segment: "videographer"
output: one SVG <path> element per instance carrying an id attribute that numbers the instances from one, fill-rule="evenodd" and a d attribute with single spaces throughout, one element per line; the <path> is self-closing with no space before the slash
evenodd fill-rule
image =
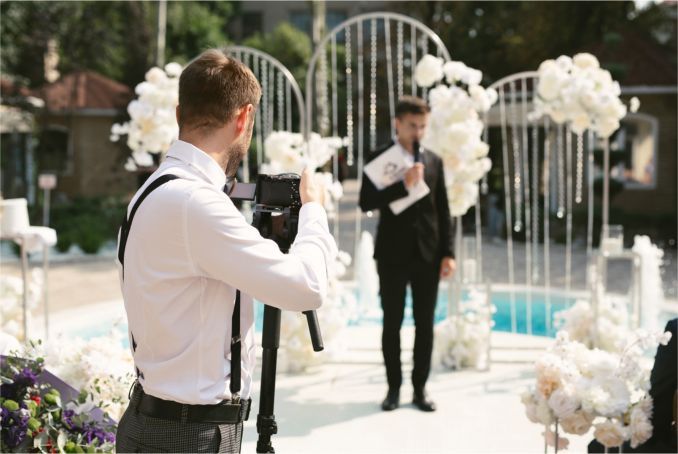
<path id="1" fill-rule="evenodd" d="M 284 310 L 303 311 L 320 307 L 327 290 L 327 266 L 336 253 L 336 245 L 329 232 L 320 188 L 314 184 L 310 169 L 303 172 L 300 185 L 302 207 L 299 214 L 298 233 L 288 255 L 281 252 L 275 242 L 263 238 L 243 217 L 223 190 L 228 178 L 233 177 L 250 144 L 256 108 L 262 91 L 251 70 L 218 50 L 208 50 L 191 62 L 182 73 L 179 84 L 179 103 L 176 114 L 180 129 L 179 138 L 170 148 L 163 163 L 133 198 L 121 234 L 119 257 L 122 267 L 122 289 L 129 326 L 129 336 L 138 380 L 132 391 L 130 403 L 118 426 L 116 452 L 240 452 L 243 422 L 249 412 L 255 357 L 253 298 Z M 232 355 L 237 354 L 240 345 L 241 381 L 231 383 Z M 237 303 L 236 290 L 243 291 Z"/>

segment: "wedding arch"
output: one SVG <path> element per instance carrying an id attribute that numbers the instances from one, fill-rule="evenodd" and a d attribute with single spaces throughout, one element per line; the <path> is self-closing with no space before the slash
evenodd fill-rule
<path id="1" fill-rule="evenodd" d="M 570 122 L 555 123 L 547 114 L 535 119 L 534 111 L 540 74 L 536 71 L 515 74 L 502 78 L 490 86 L 498 92 L 498 102 L 485 116 L 485 141 L 488 142 L 491 127 L 498 128 L 503 178 L 503 209 L 507 240 L 507 281 L 510 291 L 511 326 L 515 333 L 517 323 L 516 288 L 524 289 L 527 334 L 532 334 L 533 298 L 537 292 L 543 295 L 545 303 L 544 322 L 548 333 L 551 329 L 551 301 L 559 295 L 567 295 L 577 291 L 590 292 L 589 296 L 594 297 L 591 266 L 597 253 L 593 248 L 594 240 L 595 174 L 594 151 L 601 147 L 603 156 L 602 171 L 603 185 L 598 194 L 602 199 L 600 232 L 606 232 L 609 220 L 609 140 L 598 136 L 591 128 L 575 133 Z M 573 263 L 573 214 L 585 211 L 586 223 L 586 263 Z M 564 234 L 565 246 L 563 256 L 552 254 L 554 227 Z M 515 236 L 524 237 L 524 257 L 515 257 Z M 565 279 L 556 281 L 552 272 L 555 265 Z M 477 209 L 476 230 L 480 238 L 480 213 Z M 487 178 L 481 183 L 482 193 L 487 194 Z M 481 241 L 477 241 L 478 257 L 482 257 Z M 519 270 L 517 264 L 524 259 L 524 270 Z"/>
<path id="2" fill-rule="evenodd" d="M 252 70 L 262 86 L 262 96 L 258 113 L 255 118 L 255 124 L 253 134 L 253 144 L 256 149 L 256 163 L 258 169 L 264 160 L 264 140 L 274 131 L 304 132 L 306 123 L 306 114 L 304 110 L 304 98 L 298 83 L 288 68 L 270 54 L 257 49 L 245 46 L 228 46 L 225 50 L 235 58 L 241 61 Z M 248 156 L 243 163 L 243 175 L 244 181 L 250 181 Z"/>
<path id="3" fill-rule="evenodd" d="M 375 12 L 355 16 L 334 27 L 318 44 L 310 61 L 306 75 L 305 99 L 306 125 L 304 132 L 307 139 L 313 131 L 323 136 L 339 136 L 346 139 L 345 167 L 351 174 L 356 176 L 358 187 L 361 183 L 364 159 L 368 152 L 395 135 L 392 122 L 398 97 L 406 94 L 417 95 L 426 98 L 427 90 L 417 86 L 414 80 L 414 71 L 418 58 L 429 53 L 434 53 L 446 61 L 450 60 L 449 52 L 438 35 L 421 22 L 401 14 L 386 12 Z M 349 228 L 343 235 L 340 228 L 341 216 L 337 216 L 333 224 L 333 233 L 341 248 L 351 250 L 347 243 L 353 242 L 354 257 L 358 257 L 357 246 L 361 233 L 364 216 L 356 202 L 342 211 L 355 210 L 355 224 L 352 233 Z M 334 178 L 338 180 L 340 166 L 339 155 L 335 153 L 333 165 Z"/>

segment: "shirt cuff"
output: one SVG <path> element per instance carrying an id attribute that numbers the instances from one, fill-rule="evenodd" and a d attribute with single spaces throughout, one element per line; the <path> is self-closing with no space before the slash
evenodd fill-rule
<path id="1" fill-rule="evenodd" d="M 324 208 L 320 203 L 316 202 L 308 202 L 303 204 L 300 210 L 299 217 L 300 225 L 306 221 L 314 218 L 322 222 L 326 226 L 328 225 L 327 216 L 326 212 Z"/>

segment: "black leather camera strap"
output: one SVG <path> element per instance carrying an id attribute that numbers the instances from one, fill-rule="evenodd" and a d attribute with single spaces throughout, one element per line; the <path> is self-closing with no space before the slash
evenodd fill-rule
<path id="1" fill-rule="evenodd" d="M 235 399 L 239 399 L 239 392 L 241 388 L 241 351 L 240 322 L 240 290 L 237 290 L 232 318 L 231 359 L 231 371 L 230 390 Z M 125 215 L 120 230 L 120 236 L 118 254 L 118 258 L 122 267 L 122 275 L 124 281 L 124 259 L 126 246 L 133 219 L 138 209 L 141 204 L 149 194 L 159 187 L 168 182 L 180 178 L 172 174 L 164 174 L 150 183 L 136 201 L 131 210 L 129 216 Z M 143 376 L 143 374 L 137 367 L 137 376 Z M 133 351 L 136 350 L 137 342 L 133 342 Z"/>

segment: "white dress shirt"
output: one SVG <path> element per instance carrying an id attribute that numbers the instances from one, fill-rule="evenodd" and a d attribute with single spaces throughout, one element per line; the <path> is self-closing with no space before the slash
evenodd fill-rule
<path id="1" fill-rule="evenodd" d="M 300 311 L 318 308 L 325 297 L 327 288 L 327 266 L 336 255 L 336 244 L 329 232 L 325 210 L 317 203 L 305 203 L 300 210 L 297 237 L 288 254 L 283 254 L 272 240 L 264 239 L 254 227 L 250 226 L 222 189 L 226 181 L 223 169 L 208 155 L 191 144 L 178 140 L 170 148 L 165 160 L 134 197 L 127 213 L 148 184 L 162 174 L 173 174 L 181 178 L 166 183 L 155 190 L 142 202 L 132 223 L 126 248 L 122 289 L 130 330 L 136 344 L 133 354 L 135 365 L 144 376 L 140 379 L 146 393 L 163 399 L 192 404 L 213 404 L 229 397 L 231 325 L 236 289 L 241 289 L 242 380 L 241 397 L 250 397 L 255 359 L 253 298 L 280 309 Z"/>

